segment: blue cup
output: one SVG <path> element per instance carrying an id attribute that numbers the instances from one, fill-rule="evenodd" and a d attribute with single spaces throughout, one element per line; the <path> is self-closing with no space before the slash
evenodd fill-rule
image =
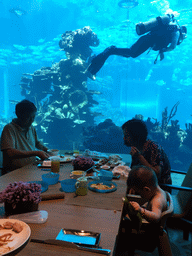
<path id="1" fill-rule="evenodd" d="M 58 173 L 54 173 L 50 172 L 50 173 L 43 174 L 42 176 L 42 180 L 48 184 L 49 185 L 53 185 L 57 183 L 58 183 L 59 179 L 59 175 Z"/>
<path id="2" fill-rule="evenodd" d="M 62 190 L 63 191 L 69 193 L 75 192 L 76 190 L 75 183 L 76 185 L 77 180 L 75 179 L 67 179 L 60 181 Z"/>

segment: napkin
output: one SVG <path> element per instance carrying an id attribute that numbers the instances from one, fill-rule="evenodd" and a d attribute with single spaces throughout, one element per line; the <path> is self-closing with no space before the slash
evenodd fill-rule
<path id="1" fill-rule="evenodd" d="M 51 161 L 44 160 L 46 161 L 43 161 L 42 165 L 45 166 L 51 166 Z"/>
<path id="2" fill-rule="evenodd" d="M 115 174 L 115 173 L 120 174 L 126 177 L 128 177 L 128 175 L 131 169 L 130 167 L 122 165 L 118 165 L 120 166 L 116 166 L 113 170 L 112 173 Z"/>

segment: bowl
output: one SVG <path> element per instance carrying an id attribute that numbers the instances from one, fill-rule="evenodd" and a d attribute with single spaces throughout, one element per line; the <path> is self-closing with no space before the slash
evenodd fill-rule
<path id="1" fill-rule="evenodd" d="M 63 191 L 69 193 L 74 192 L 76 191 L 75 184 L 76 184 L 76 180 L 74 179 L 67 179 L 60 181 L 62 190 Z"/>
<path id="2" fill-rule="evenodd" d="M 59 175 L 58 173 L 54 173 L 50 172 L 50 173 L 43 174 L 42 176 L 42 180 L 48 184 L 49 185 L 53 185 L 57 183 L 58 183 L 59 179 Z"/>
<path id="3" fill-rule="evenodd" d="M 71 172 L 71 177 L 74 179 L 76 179 L 83 176 L 84 172 L 85 171 L 79 170 L 75 170 Z"/>
<path id="4" fill-rule="evenodd" d="M 55 156 L 59 155 L 59 150 L 57 149 L 51 149 L 47 150 L 47 151 L 50 156 Z"/>

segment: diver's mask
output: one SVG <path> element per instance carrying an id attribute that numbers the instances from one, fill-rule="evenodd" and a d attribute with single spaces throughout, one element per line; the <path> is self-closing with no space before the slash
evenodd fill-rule
<path id="1" fill-rule="evenodd" d="M 184 39 L 188 38 L 187 37 L 187 27 L 185 26 L 180 26 L 180 36 L 179 40 L 178 45 L 182 43 Z"/>

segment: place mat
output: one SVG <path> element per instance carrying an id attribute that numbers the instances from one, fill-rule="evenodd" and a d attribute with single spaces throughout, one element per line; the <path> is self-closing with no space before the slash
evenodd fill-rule
<path id="1" fill-rule="evenodd" d="M 110 210 L 114 210 L 121 211 L 122 209 L 123 204 L 122 197 L 124 197 L 126 193 L 126 180 L 120 179 L 122 180 L 118 180 L 117 185 L 117 190 L 112 193 L 98 193 L 88 190 L 88 191 L 87 195 L 83 196 L 75 196 L 75 194 L 71 194 L 66 196 L 65 200 L 65 204 L 69 205 L 73 205 L 86 207 L 102 209 Z"/>

